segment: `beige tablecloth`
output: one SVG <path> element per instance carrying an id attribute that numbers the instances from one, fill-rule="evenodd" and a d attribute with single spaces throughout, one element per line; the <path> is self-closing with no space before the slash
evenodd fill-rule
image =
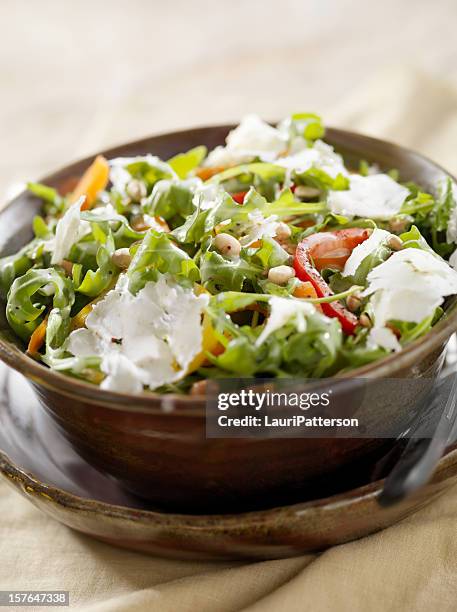
<path id="1" fill-rule="evenodd" d="M 457 607 L 457 488 L 449 491 L 431 506 L 387 530 L 364 539 L 328 550 L 320 555 L 256 563 L 209 563 L 170 561 L 116 549 L 73 532 L 46 517 L 0 481 L 0 589 L 69 589 L 72 609 L 104 611 L 128 610 L 217 612 L 241 610 L 272 611 L 330 611 L 427 610 L 454 611 Z M 61 100 L 66 106 L 65 117 L 58 111 L 59 100 L 47 95 L 45 82 L 33 82 L 40 100 L 31 111 L 49 127 L 50 139 L 35 143 L 35 149 L 18 148 L 0 164 L 1 189 L 6 188 L 6 175 L 18 180 L 60 164 L 60 158 L 77 157 L 110 142 L 163 127 L 230 119 L 256 107 L 266 116 L 278 116 L 319 99 L 305 93 L 310 81 L 299 84 L 291 78 L 296 66 L 292 48 L 288 48 L 292 67 L 284 77 L 281 63 L 287 57 L 278 50 L 267 62 L 263 56 L 247 57 L 241 50 L 223 75 L 235 85 L 240 65 L 245 66 L 240 78 L 244 88 L 232 87 L 228 98 L 219 91 L 222 81 L 214 58 L 227 39 L 212 36 L 212 51 L 203 68 L 211 73 L 202 92 L 192 88 L 184 66 L 167 75 L 159 74 L 163 86 L 153 97 L 150 84 L 134 89 L 137 68 L 131 56 L 129 62 L 117 64 L 109 82 L 120 82 L 119 90 L 105 91 L 103 82 L 91 104 L 97 109 L 92 116 L 86 107 L 88 129 L 81 141 L 81 105 L 76 105 L 73 123 L 71 100 L 82 96 L 76 81 L 70 90 L 67 71 L 62 74 Z M 437 79 L 410 67 L 393 68 L 393 60 L 387 69 L 362 80 L 353 76 L 345 87 L 345 74 L 328 73 L 341 85 L 341 95 L 328 97 L 331 85 L 321 91 L 326 122 L 345 126 L 390 139 L 420 150 L 457 173 L 457 94 L 450 81 Z M 25 121 L 17 136 L 27 143 L 25 128 L 32 129 L 35 122 L 28 118 L 23 99 L 3 97 L 4 134 L 11 128 L 8 118 Z M 71 14 L 76 33 L 84 30 L 83 43 L 90 34 L 91 52 L 96 58 L 101 46 L 92 30 L 85 30 L 85 13 Z M 268 65 L 278 73 L 278 92 L 256 91 L 251 78 L 261 84 L 269 81 L 263 69 Z M 18 55 L 9 44 L 7 62 L 17 61 L 23 70 L 39 64 L 42 56 Z M 26 32 L 43 54 L 48 45 L 44 22 Z M 454 25 L 446 35 L 446 22 L 455 23 L 455 10 L 448 17 L 437 9 L 436 18 L 441 20 L 442 28 L 434 37 L 455 37 Z M 450 60 L 455 44 L 439 55 L 439 45 L 423 52 L 432 62 Z M 347 66 L 359 62 L 356 43 L 348 42 L 341 55 Z M 52 52 L 59 56 L 59 47 L 71 67 L 73 59 L 67 39 L 62 35 Z M 0 75 L 3 96 L 16 86 L 13 73 L 6 70 Z M 113 25 L 122 18 L 115 3 L 109 3 L 108 19 Z M 194 96 L 213 100 L 204 116 Z M 31 3 L 19 3 L 24 26 Z M 181 116 L 173 115 L 178 103 L 191 105 Z M 366 44 L 365 63 L 377 61 Z M 15 38 L 8 27 L 4 34 L 12 45 Z M 131 70 L 128 90 L 122 89 L 126 82 L 126 70 Z M 187 15 L 176 34 L 185 33 Z M 395 10 L 403 3 L 383 2 Z M 153 29 L 153 7 L 149 3 L 149 18 Z M 89 13 L 95 3 L 81 2 Z M 427 38 L 419 38 L 413 43 L 427 45 Z M 152 112 L 155 119 L 147 124 L 146 115 Z M 235 2 L 240 18 L 245 9 Z M 77 57 L 78 36 L 74 34 L 75 53 Z M 425 8 L 426 2 L 414 2 L 414 6 Z M 42 138 L 43 123 L 35 131 Z M 186 88 L 193 100 L 182 97 Z M 201 76 L 194 76 L 199 85 L 204 82 Z M 191 61 L 200 62 L 204 58 L 197 55 Z M 56 16 L 62 23 L 67 18 L 62 14 Z M 306 52 L 308 39 L 300 43 Z M 449 9 L 453 2 L 440 2 Z M 389 33 L 385 35 L 387 55 Z M 311 32 L 309 20 L 304 31 Z M 411 19 L 422 19 L 413 13 Z M 149 109 L 142 101 L 149 100 Z"/>
<path id="2" fill-rule="evenodd" d="M 333 548 L 320 555 L 256 563 L 209 563 L 170 561 L 112 548 L 70 531 L 46 517 L 2 483 L 0 487 L 0 515 L 2 519 L 2 538 L 0 542 L 0 589 L 65 589 L 70 591 L 72 609 L 95 612 L 130 611 L 147 612 L 230 612 L 239 610 L 260 612 L 299 611 L 326 612 L 417 611 L 455 611 L 457 599 L 457 539 L 455 535 L 457 520 L 457 488 L 450 491 L 432 505 L 399 524 L 362 540 Z"/>

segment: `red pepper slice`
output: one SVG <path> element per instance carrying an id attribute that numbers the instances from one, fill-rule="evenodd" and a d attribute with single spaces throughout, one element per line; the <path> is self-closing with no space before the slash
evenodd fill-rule
<path id="1" fill-rule="evenodd" d="M 349 228 L 332 232 L 324 232 L 313 234 L 303 240 L 297 247 L 294 259 L 294 267 L 298 278 L 303 281 L 311 282 L 315 289 L 318 297 L 327 297 L 334 294 L 319 272 L 326 267 L 342 269 L 354 248 L 363 242 L 370 236 L 371 230 L 363 228 Z M 320 304 L 326 316 L 339 318 L 343 331 L 347 334 L 353 334 L 359 319 L 338 301 Z"/>
<path id="2" fill-rule="evenodd" d="M 239 204 L 243 204 L 244 203 L 244 199 L 246 195 L 249 192 L 245 191 L 242 191 L 238 192 L 231 194 L 232 199 L 237 203 Z"/>

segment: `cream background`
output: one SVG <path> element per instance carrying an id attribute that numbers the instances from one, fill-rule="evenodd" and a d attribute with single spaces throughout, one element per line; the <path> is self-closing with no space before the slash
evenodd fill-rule
<path id="1" fill-rule="evenodd" d="M 427 79 L 416 81 L 418 73 L 457 84 L 456 0 L 285 0 L 175 1 L 139 0 L 103 0 L 53 1 L 0 0 L 0 194 L 13 182 L 26 180 L 99 148 L 160 131 L 201 124 L 237 120 L 245 112 L 256 111 L 266 118 L 278 118 L 294 110 L 315 109 L 323 114 L 327 122 L 357 128 L 415 146 L 449 163 L 442 146 L 448 147 L 448 138 L 439 139 L 429 133 L 442 123 L 453 106 L 447 99 L 447 84 L 431 86 Z M 408 126 L 398 114 L 398 95 L 408 103 Z M 457 126 L 455 121 L 450 126 L 455 137 Z"/>
<path id="2" fill-rule="evenodd" d="M 457 3 L 453 0 L 357 1 L 353 0 L 189 2 L 120 1 L 36 2 L 0 0 L 0 195 L 16 192 L 18 184 L 102 147 L 168 129 L 237 119 L 245 112 L 256 111 L 266 118 L 280 117 L 293 110 L 317 110 L 331 123 L 377 135 L 423 151 L 457 174 Z M 240 610 L 287 611 L 455 610 L 457 598 L 457 492 L 455 488 L 431 506 L 384 532 L 328 551 L 321 555 L 259 563 L 194 563 L 162 560 L 115 549 L 72 532 L 43 516 L 2 482 L 0 486 L 0 589 L 70 589 L 73 609 L 104 611 L 130 610 L 219 612 Z"/>

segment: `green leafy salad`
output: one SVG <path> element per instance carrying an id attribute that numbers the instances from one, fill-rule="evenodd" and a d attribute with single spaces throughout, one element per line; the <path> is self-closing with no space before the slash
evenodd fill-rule
<path id="1" fill-rule="evenodd" d="M 236 377 L 324 377 L 342 373 L 392 354 L 428 332 L 442 315 L 445 297 L 456 294 L 457 190 L 451 179 L 442 182 L 431 195 L 412 183 L 404 183 L 393 169 L 386 173 L 361 160 L 359 168 L 347 168 L 341 155 L 324 141 L 325 131 L 319 116 L 306 113 L 292 115 L 274 128 L 252 114 L 226 137 L 226 144 L 210 152 L 202 145 L 164 160 L 152 155 L 107 160 L 99 155 L 71 191 L 64 195 L 48 186 L 31 182 L 27 188 L 43 201 L 43 212 L 33 220 L 34 239 L 19 251 L 0 260 L 0 285 L 9 324 L 26 346 L 29 355 L 54 369 L 113 391 L 139 393 L 145 390 L 202 394 L 207 378 Z"/>

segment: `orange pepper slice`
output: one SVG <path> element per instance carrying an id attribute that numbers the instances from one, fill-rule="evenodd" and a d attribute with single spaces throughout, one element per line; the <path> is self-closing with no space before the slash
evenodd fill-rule
<path id="1" fill-rule="evenodd" d="M 204 181 L 208 180 L 217 174 L 218 174 L 227 169 L 227 166 L 216 166 L 212 167 L 201 167 L 196 170 L 196 176 L 200 178 L 200 179 Z"/>
<path id="2" fill-rule="evenodd" d="M 87 210 L 91 208 L 95 202 L 99 192 L 105 188 L 109 179 L 109 166 L 107 161 L 102 155 L 98 155 L 84 173 L 75 188 L 70 197 L 70 202 L 74 204 L 81 196 L 85 196 L 85 200 L 81 207 L 81 210 Z"/>
<path id="3" fill-rule="evenodd" d="M 29 340 L 27 349 L 27 353 L 33 356 L 37 354 L 45 342 L 47 326 L 47 315 L 33 332 Z"/>
<path id="4" fill-rule="evenodd" d="M 314 287 L 311 282 L 307 281 L 306 282 L 302 282 L 294 289 L 293 296 L 297 298 L 313 298 L 313 299 L 318 297 L 317 293 Z M 320 304 L 315 304 L 316 308 L 321 311 L 322 311 Z"/>

